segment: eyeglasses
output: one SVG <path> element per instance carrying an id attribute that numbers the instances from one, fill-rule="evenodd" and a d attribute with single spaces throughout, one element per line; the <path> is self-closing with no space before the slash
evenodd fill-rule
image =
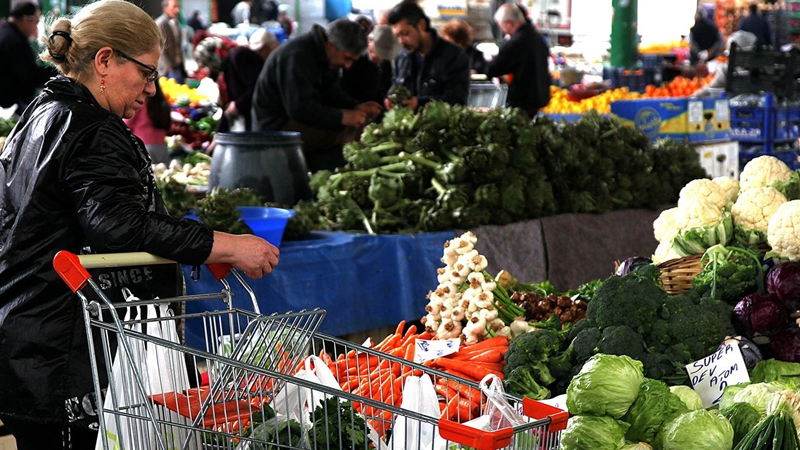
<path id="1" fill-rule="evenodd" d="M 149 65 L 145 64 L 118 50 L 113 51 L 118 54 L 124 58 L 129 60 L 142 67 L 148 70 L 148 72 L 145 78 L 148 83 L 154 82 L 158 79 L 159 75 L 156 67 Z"/>

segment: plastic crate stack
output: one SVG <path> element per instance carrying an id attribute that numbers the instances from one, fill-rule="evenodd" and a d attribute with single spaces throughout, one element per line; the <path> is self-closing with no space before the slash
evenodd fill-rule
<path id="1" fill-rule="evenodd" d="M 659 81 L 661 76 L 660 67 L 649 66 L 636 69 L 632 69 L 609 67 L 604 68 L 603 73 L 603 78 L 609 80 L 612 88 L 628 87 L 629 91 L 643 93 L 648 84 L 656 84 L 657 77 Z"/>
<path id="2" fill-rule="evenodd" d="M 798 90 L 798 78 L 800 78 L 800 50 L 794 49 L 787 51 L 765 49 L 743 50 L 733 43 L 730 50 L 728 69 L 726 80 L 726 91 L 730 97 L 741 94 L 754 93 L 771 93 L 780 99 L 793 97 Z"/>
<path id="3" fill-rule="evenodd" d="M 770 93 L 759 96 L 751 95 L 741 95 L 731 99 L 730 107 L 731 121 L 731 138 L 740 142 L 740 154 L 739 160 L 740 168 L 753 158 L 763 155 L 771 155 L 780 159 L 793 169 L 800 169 L 800 153 L 798 153 L 798 138 L 800 138 L 800 104 L 792 104 L 785 102 L 779 102 L 774 94 Z"/>

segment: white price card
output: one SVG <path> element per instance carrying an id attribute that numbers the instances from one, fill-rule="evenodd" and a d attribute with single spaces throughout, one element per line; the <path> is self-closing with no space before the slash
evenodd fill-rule
<path id="1" fill-rule="evenodd" d="M 566 406 L 567 394 L 563 394 L 549 399 L 541 400 L 537 400 L 540 402 L 548 405 L 562 410 L 567 411 L 567 404 Z"/>
<path id="2" fill-rule="evenodd" d="M 423 340 L 417 339 L 415 343 L 414 362 L 418 363 L 422 363 L 429 360 L 449 355 L 458 352 L 460 345 L 460 339 L 456 338 L 455 339 L 439 340 Z"/>
<path id="3" fill-rule="evenodd" d="M 699 394 L 706 408 L 718 403 L 726 386 L 748 383 L 750 379 L 740 349 L 736 344 L 731 343 L 720 348 L 714 353 L 702 359 L 686 365 L 694 390 Z"/>

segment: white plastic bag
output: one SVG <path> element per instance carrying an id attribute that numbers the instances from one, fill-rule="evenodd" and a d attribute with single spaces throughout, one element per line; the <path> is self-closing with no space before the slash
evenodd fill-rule
<path id="1" fill-rule="evenodd" d="M 404 416 L 399 415 L 395 417 L 391 440 L 388 445 L 389 448 L 398 449 L 444 449 L 446 441 L 438 435 L 438 427 L 428 422 L 421 421 Z M 431 379 L 426 373 L 420 377 L 414 376 L 408 376 L 403 387 L 401 409 L 412 411 L 437 419 L 440 413 L 436 392 Z"/>
<path id="2" fill-rule="evenodd" d="M 486 405 L 483 412 L 483 416 L 488 416 L 488 422 L 484 431 L 496 431 L 505 428 L 513 427 L 522 425 L 526 423 L 525 418 L 505 399 L 502 381 L 495 374 L 489 374 L 484 377 L 480 383 L 481 390 L 486 397 Z"/>

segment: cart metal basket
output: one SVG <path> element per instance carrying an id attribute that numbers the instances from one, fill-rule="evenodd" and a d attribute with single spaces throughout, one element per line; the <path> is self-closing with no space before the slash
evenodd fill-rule
<path id="1" fill-rule="evenodd" d="M 101 439 L 105 449 L 186 449 L 277 450 L 281 449 L 454 450 L 461 448 L 540 450 L 557 450 L 561 432 L 566 426 L 568 413 L 531 400 L 506 396 L 510 403 L 530 418 L 528 424 L 486 433 L 459 423 L 470 419 L 460 409 L 454 417 L 432 417 L 402 408 L 398 391 L 380 389 L 384 380 L 356 389 L 344 382 L 347 373 L 380 368 L 388 373 L 427 374 L 436 382 L 444 379 L 454 392 L 465 391 L 475 396 L 476 410 L 482 412 L 485 402 L 478 385 L 448 374 L 356 344 L 316 332 L 325 313 L 319 310 L 265 316 L 233 307 L 225 268 L 211 268 L 224 287 L 219 293 L 134 301 L 112 305 L 85 269 L 113 265 L 151 264 L 164 261 L 148 255 L 140 261 L 104 255 L 85 257 L 61 251 L 54 259 L 54 268 L 82 302 L 90 352 Z M 176 326 L 193 321 L 203 322 L 205 348 L 194 348 L 140 331 L 154 324 Z M 168 313 L 121 319 L 118 310 L 181 304 L 200 299 L 220 299 L 221 310 L 190 314 Z M 344 390 L 322 385 L 294 375 L 303 365 L 306 355 L 328 355 Z M 419 424 L 420 435 L 438 430 L 438 438 L 428 445 L 399 445 L 391 432 L 400 422 Z M 182 386 L 181 360 L 189 366 L 207 366 L 210 383 L 201 387 L 199 374 L 189 376 Z M 309 424 L 291 423 L 292 411 L 302 411 Z M 235 277 L 256 300 L 241 276 L 231 269 Z M 451 400 L 446 392 L 440 399 L 446 404 Z M 350 441 L 354 435 L 367 436 L 361 440 Z"/>

